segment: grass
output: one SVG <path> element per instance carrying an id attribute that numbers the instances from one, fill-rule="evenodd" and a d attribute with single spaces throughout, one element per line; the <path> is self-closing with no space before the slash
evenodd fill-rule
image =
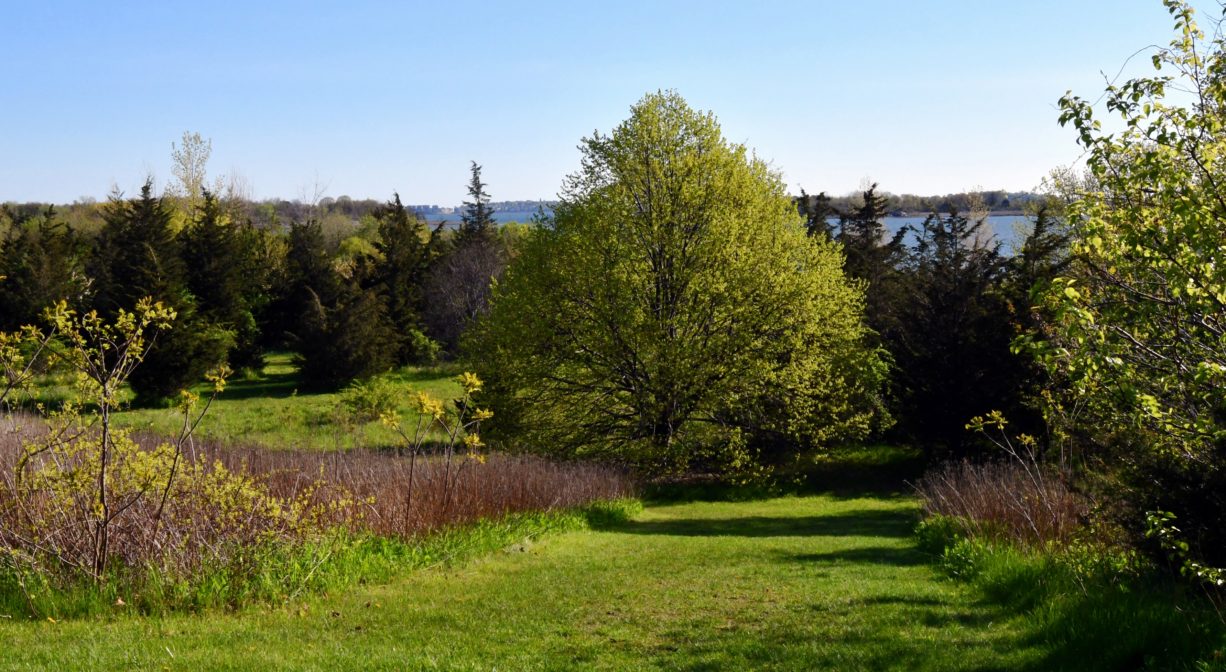
<path id="1" fill-rule="evenodd" d="M 942 578 L 912 542 L 916 505 L 907 498 L 840 498 L 821 496 L 781 498 L 755 502 L 700 502 L 650 507 L 637 519 L 515 543 L 490 556 L 459 566 L 410 573 L 385 584 L 365 586 L 329 597 L 237 613 L 143 619 L 117 615 L 108 621 L 16 622 L 1 626 L 7 643 L 0 664 L 9 669 L 209 668 L 214 669 L 612 669 L 1016 669 L 1041 663 L 1045 651 L 1018 632 L 1018 618 L 957 583 Z"/>
<path id="2" fill-rule="evenodd" d="M 1222 669 L 1223 625 L 1169 585 L 1079 584 L 1051 558 L 1002 548 L 974 550 L 963 562 L 939 566 L 915 545 L 916 502 L 905 496 L 842 496 L 830 494 L 743 502 L 690 502 L 650 506 L 629 520 L 615 507 L 596 516 L 523 517 L 510 524 L 488 523 L 439 538 L 435 552 L 363 554 L 379 560 L 372 565 L 354 564 L 343 591 L 230 613 L 136 617 L 117 607 L 103 620 L 0 622 L 0 669 L 136 669 L 757 670 L 1021 670 Z M 950 579 L 947 569 L 957 567 L 960 579 Z"/>
<path id="3" fill-rule="evenodd" d="M 210 409 L 199 428 L 200 436 L 229 443 L 256 444 L 270 447 L 319 450 L 390 446 L 397 442 L 394 433 L 375 420 L 354 426 L 344 422 L 341 412 L 341 392 L 313 393 L 303 391 L 289 353 L 268 354 L 264 370 L 249 378 L 232 380 Z M 399 409 L 410 424 L 415 416 L 408 404 L 412 392 L 424 391 L 439 399 L 451 399 L 460 396 L 460 386 L 452 379 L 461 371 L 453 366 L 443 365 L 432 367 L 407 367 L 381 377 L 403 392 Z M 163 434 L 177 432 L 182 416 L 174 409 L 144 408 L 126 410 L 116 415 L 116 421 L 122 426 Z M 202 387 L 197 392 L 205 396 L 207 389 Z"/>
<path id="4" fill-rule="evenodd" d="M 1134 558 L 1074 547 L 1061 551 L 1040 551 L 1010 543 L 961 538 L 947 548 L 941 563 L 944 568 L 976 588 L 986 599 L 1018 617 L 1027 641 L 1046 650 L 1041 669 L 1080 670 L 1226 670 L 1226 624 L 1210 602 L 1170 576 L 1136 563 Z"/>

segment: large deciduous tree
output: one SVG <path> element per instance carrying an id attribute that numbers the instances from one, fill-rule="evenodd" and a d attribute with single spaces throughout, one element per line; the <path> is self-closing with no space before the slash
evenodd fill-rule
<path id="1" fill-rule="evenodd" d="M 514 434 L 520 444 L 557 452 L 615 457 L 654 470 L 695 466 L 733 466 L 753 457 L 754 448 L 816 444 L 862 433 L 872 423 L 882 368 L 876 353 L 865 346 L 861 287 L 845 278 L 838 246 L 818 236 L 809 237 L 778 175 L 743 147 L 726 142 L 713 115 L 692 110 L 679 95 L 670 92 L 647 95 L 609 136 L 598 133 L 583 141 L 581 168 L 567 179 L 552 221 L 532 235 L 495 290 L 489 315 L 477 323 L 470 345 L 504 435 Z"/>
<path id="2" fill-rule="evenodd" d="M 1045 351 L 1048 366 L 1071 379 L 1074 392 L 1088 403 L 1098 427 L 1132 428 L 1133 436 L 1123 457 L 1132 468 L 1139 514 L 1172 515 L 1188 548 L 1178 552 L 1196 561 L 1226 566 L 1226 373 L 1226 165 L 1226 46 L 1218 29 L 1207 44 L 1186 3 L 1167 0 L 1179 35 L 1152 59 L 1159 73 L 1108 87 L 1103 97 L 1105 108 L 1125 122 L 1111 134 L 1101 129 L 1092 103 L 1070 94 L 1061 101 L 1061 121 L 1077 129 L 1096 188 L 1073 203 L 1069 220 L 1075 233 L 1073 272 L 1055 285 L 1047 297 L 1057 310 L 1053 341 Z"/>

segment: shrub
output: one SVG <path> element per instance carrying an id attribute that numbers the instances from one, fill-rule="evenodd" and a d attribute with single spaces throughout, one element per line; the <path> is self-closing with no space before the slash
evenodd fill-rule
<path id="1" fill-rule="evenodd" d="M 398 390 L 387 381 L 377 377 L 352 383 L 340 394 L 340 404 L 347 419 L 356 423 L 364 423 L 376 420 L 396 411 Z"/>

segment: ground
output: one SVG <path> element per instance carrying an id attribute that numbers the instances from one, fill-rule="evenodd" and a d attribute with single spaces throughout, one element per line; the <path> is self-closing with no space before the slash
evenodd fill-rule
<path id="1" fill-rule="evenodd" d="M 408 573 L 391 584 L 365 586 L 299 603 L 224 613 L 144 619 L 120 616 L 110 621 L 0 622 L 5 644 L 0 663 L 3 669 L 168 669 L 729 670 L 757 669 L 918 670 L 1045 669 L 1043 648 L 1013 616 L 981 598 L 972 587 L 946 579 L 914 545 L 915 502 L 905 496 L 839 497 L 825 495 L 742 502 L 698 502 L 650 506 L 634 520 L 602 529 L 567 532 L 517 544 L 492 556 L 457 567 Z"/>

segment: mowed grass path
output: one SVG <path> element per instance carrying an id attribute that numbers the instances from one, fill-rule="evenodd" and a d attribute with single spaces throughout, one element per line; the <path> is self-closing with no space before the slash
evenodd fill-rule
<path id="1" fill-rule="evenodd" d="M 747 669 L 950 670 L 1042 668 L 1043 651 L 1024 638 L 1024 627 L 967 587 L 943 578 L 913 546 L 914 502 L 907 498 L 844 498 L 817 495 L 743 503 L 693 503 L 649 507 L 637 519 L 605 529 L 555 534 L 459 567 L 410 573 L 388 585 L 368 586 L 301 604 L 222 614 L 145 619 L 123 617 L 110 621 L 38 622 L 0 621 L 0 669 L 152 669 L 743 670 Z"/>

